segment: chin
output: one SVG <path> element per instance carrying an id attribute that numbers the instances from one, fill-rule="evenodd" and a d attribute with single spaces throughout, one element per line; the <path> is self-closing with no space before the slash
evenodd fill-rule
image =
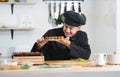
<path id="1" fill-rule="evenodd" d="M 66 37 L 73 37 L 70 35 L 66 35 Z"/>
<path id="2" fill-rule="evenodd" d="M 66 37 L 72 37 L 74 35 L 69 34 L 65 34 Z"/>

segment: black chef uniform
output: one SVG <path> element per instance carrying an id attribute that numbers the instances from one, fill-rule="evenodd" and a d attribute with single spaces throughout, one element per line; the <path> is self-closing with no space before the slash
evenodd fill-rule
<path id="1" fill-rule="evenodd" d="M 86 32 L 79 30 L 81 31 L 77 31 L 77 32 L 74 36 L 70 37 L 71 45 L 70 43 L 70 48 L 66 48 L 68 47 L 64 45 L 55 41 L 48 41 L 43 47 L 38 50 L 38 48 L 37 43 L 35 43 L 31 51 L 34 52 L 38 51 L 43 53 L 44 57 L 45 55 L 45 60 L 61 60 L 76 59 L 78 58 L 89 59 L 91 52 L 90 45 L 88 43 L 88 38 Z M 77 13 L 72 11 L 67 11 L 69 12 L 64 13 L 64 17 L 61 18 L 65 20 L 62 20 L 64 24 L 65 23 L 69 25 L 74 26 L 76 27 L 80 25 L 84 25 L 86 20 L 84 19 L 86 18 L 82 18 L 85 16 L 82 16 Z M 59 28 L 57 28 L 49 30 L 43 35 L 43 37 L 52 36 L 64 36 L 64 38 L 66 38 L 63 31 L 63 27 Z"/>
<path id="2" fill-rule="evenodd" d="M 50 41 L 45 44 L 39 51 L 40 52 L 42 52 L 45 57 L 45 60 L 63 60 L 72 59 L 81 58 L 88 59 L 90 57 L 90 53 L 91 53 L 90 47 L 88 43 L 87 33 L 86 35 L 86 33 L 82 31 L 78 31 L 74 36 L 70 38 L 71 43 L 70 48 L 70 49 L 68 48 L 64 45 L 54 41 Z M 61 28 L 56 28 L 58 29 L 53 29 L 48 31 L 43 37 L 50 36 L 62 36 L 66 37 L 65 36 L 63 32 L 63 29 Z M 37 43 L 35 43 L 31 51 L 33 52 L 38 51 L 37 48 Z"/>

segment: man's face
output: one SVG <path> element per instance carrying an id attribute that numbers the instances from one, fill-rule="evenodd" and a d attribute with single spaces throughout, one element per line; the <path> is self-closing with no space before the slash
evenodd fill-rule
<path id="1" fill-rule="evenodd" d="M 71 37 L 77 33 L 77 31 L 81 30 L 80 29 L 80 26 L 76 27 L 71 26 L 66 24 L 64 24 L 63 29 L 64 33 L 66 37 Z"/>

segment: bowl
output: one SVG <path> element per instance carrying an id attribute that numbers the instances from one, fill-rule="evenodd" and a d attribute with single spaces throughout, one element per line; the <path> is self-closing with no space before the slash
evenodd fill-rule
<path id="1" fill-rule="evenodd" d="M 16 59 L 1 59 L 0 61 L 0 65 L 17 65 L 18 64 L 18 60 Z"/>
<path id="2" fill-rule="evenodd" d="M 110 54 L 108 54 L 107 57 L 107 64 L 120 64 L 120 55 Z"/>
<path id="3" fill-rule="evenodd" d="M 0 59 L 0 70 L 13 70 L 20 69 L 20 66 L 18 66 L 18 60 L 16 59 L 10 59 L 2 58 L 4 59 Z"/>

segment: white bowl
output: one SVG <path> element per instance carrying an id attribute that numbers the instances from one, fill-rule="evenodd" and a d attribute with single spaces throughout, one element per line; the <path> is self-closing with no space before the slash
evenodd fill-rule
<path id="1" fill-rule="evenodd" d="M 107 55 L 107 61 L 106 59 L 107 63 L 108 64 L 120 64 L 120 55 L 110 54 Z"/>
<path id="2" fill-rule="evenodd" d="M 18 64 L 18 60 L 16 59 L 1 59 L 0 62 L 1 65 L 17 65 Z"/>

